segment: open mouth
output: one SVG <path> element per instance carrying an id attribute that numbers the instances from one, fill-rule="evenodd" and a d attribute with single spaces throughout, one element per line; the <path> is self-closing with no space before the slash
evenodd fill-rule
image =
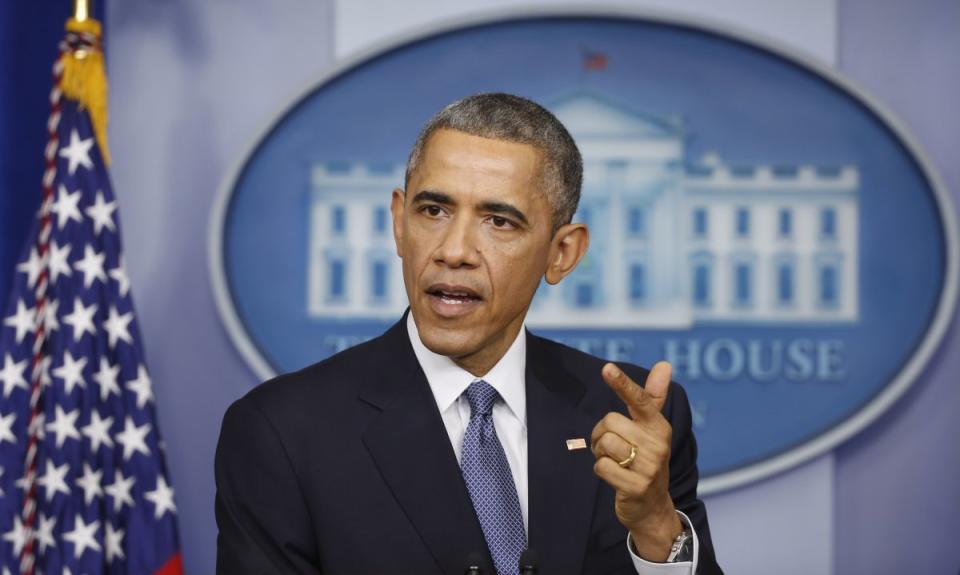
<path id="1" fill-rule="evenodd" d="M 439 299 L 442 303 L 450 305 L 463 305 L 475 302 L 479 302 L 483 299 L 475 292 L 466 288 L 454 287 L 445 287 L 433 286 L 426 291 L 431 296 Z"/>
<path id="2" fill-rule="evenodd" d="M 435 284 L 426 290 L 430 306 L 438 316 L 450 318 L 458 317 L 468 314 L 480 305 L 483 299 L 477 292 L 464 286 L 443 284 Z"/>

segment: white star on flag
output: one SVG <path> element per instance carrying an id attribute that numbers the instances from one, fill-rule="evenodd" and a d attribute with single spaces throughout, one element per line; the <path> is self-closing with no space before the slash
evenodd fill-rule
<path id="1" fill-rule="evenodd" d="M 51 211 L 57 215 L 57 228 L 62 230 L 68 221 L 83 222 L 83 217 L 79 208 L 79 204 L 82 194 L 81 190 L 70 193 L 62 183 L 58 189 L 58 194 L 57 199 L 51 206 Z"/>
<path id="2" fill-rule="evenodd" d="M 110 485 L 105 486 L 104 489 L 107 495 L 113 498 L 113 508 L 115 513 L 119 512 L 124 504 L 133 507 L 134 502 L 131 496 L 131 491 L 135 482 L 134 476 L 124 477 L 120 469 L 115 469 L 115 475 L 114 482 Z"/>
<path id="3" fill-rule="evenodd" d="M 49 269 L 51 282 L 55 283 L 61 274 L 68 277 L 72 275 L 72 269 L 68 261 L 69 256 L 73 245 L 67 244 L 61 248 L 55 239 L 50 243 L 49 260 Z"/>
<path id="4" fill-rule="evenodd" d="M 167 510 L 172 513 L 176 513 L 176 507 L 173 499 L 174 495 L 174 491 L 167 483 L 163 475 L 158 475 L 156 490 L 145 492 L 144 497 L 155 504 L 155 518 L 160 519 Z"/>
<path id="5" fill-rule="evenodd" d="M 58 492 L 69 495 L 70 491 L 66 483 L 65 478 L 69 470 L 69 464 L 65 463 L 60 466 L 55 466 L 51 460 L 47 458 L 46 463 L 46 470 L 43 476 L 37 479 L 37 484 L 45 488 L 45 492 L 47 501 L 51 501 Z"/>
<path id="6" fill-rule="evenodd" d="M 123 445 L 123 456 L 124 460 L 129 460 L 134 453 L 138 452 L 149 457 L 150 451 L 145 442 L 145 438 L 150 431 L 151 426 L 148 422 L 139 427 L 135 425 L 131 417 L 127 416 L 124 425 L 124 430 L 116 435 L 116 441 Z"/>
<path id="7" fill-rule="evenodd" d="M 89 170 L 93 168 L 93 165 L 89 155 L 90 150 L 94 144 L 94 138 L 81 139 L 76 129 L 72 129 L 69 144 L 61 149 L 59 153 L 60 157 L 68 159 L 68 170 L 70 175 L 74 174 L 78 166 L 80 165 Z"/>
<path id="8" fill-rule="evenodd" d="M 14 555 L 19 555 L 21 552 L 26 542 L 27 536 L 27 532 L 24 527 L 19 516 L 15 516 L 12 529 L 3 535 L 3 540 L 10 542 L 13 546 Z"/>
<path id="9" fill-rule="evenodd" d="M 76 386 L 86 388 L 86 383 L 83 376 L 83 371 L 88 361 L 87 357 L 82 356 L 78 359 L 74 358 L 70 350 L 64 351 L 64 363 L 52 371 L 54 377 L 62 379 L 67 393 L 71 393 Z"/>
<path id="10" fill-rule="evenodd" d="M 0 445 L 5 441 L 8 441 L 13 444 L 16 444 L 16 438 L 12 430 L 12 426 L 16 419 L 16 412 L 12 412 L 6 415 L 0 415 Z"/>
<path id="11" fill-rule="evenodd" d="M 108 343 L 111 349 L 115 348 L 119 339 L 129 344 L 133 341 L 128 327 L 133 318 L 133 311 L 120 315 L 116 307 L 111 306 L 108 313 L 108 317 L 103 323 L 103 328 L 107 331 L 108 337 Z"/>
<path id="12" fill-rule="evenodd" d="M 58 449 L 62 448 L 63 444 L 67 438 L 80 440 L 81 436 L 76 427 L 76 421 L 80 414 L 80 410 L 76 409 L 66 413 L 60 405 L 55 405 L 55 417 L 53 422 L 47 423 L 46 429 L 56 435 L 56 445 Z"/>
<path id="13" fill-rule="evenodd" d="M 34 308 L 28 308 L 22 299 L 18 299 L 17 304 L 17 310 L 14 315 L 5 318 L 4 323 L 6 325 L 12 327 L 16 330 L 16 341 L 19 345 L 27 333 L 31 333 L 35 331 L 34 316 Z"/>
<path id="14" fill-rule="evenodd" d="M 91 245 L 87 244 L 84 248 L 84 257 L 74 263 L 74 269 L 81 272 L 84 277 L 83 283 L 85 288 L 89 289 L 95 280 L 99 280 L 104 283 L 108 280 L 104 270 L 105 254 L 96 252 Z"/>
<path id="15" fill-rule="evenodd" d="M 116 230 L 112 215 L 117 206 L 115 201 L 105 202 L 102 190 L 98 191 L 95 200 L 94 204 L 84 210 L 90 219 L 93 220 L 95 234 L 99 235 L 104 227 L 112 231 Z"/>
<path id="16" fill-rule="evenodd" d="M 109 432 L 114 420 L 112 416 L 102 418 L 97 410 L 91 410 L 91 418 L 89 424 L 81 428 L 81 432 L 90 440 L 92 453 L 96 453 L 102 444 L 112 448 L 114 444 Z"/>
<path id="17" fill-rule="evenodd" d="M 82 476 L 76 480 L 76 484 L 84 490 L 84 500 L 85 504 L 90 505 L 94 498 L 103 496 L 103 491 L 101 485 L 101 480 L 103 473 L 102 469 L 94 471 L 87 462 L 84 462 L 84 472 Z"/>
<path id="18" fill-rule="evenodd" d="M 0 371 L 0 379 L 3 383 L 3 389 L 4 399 L 9 397 L 14 388 L 19 388 L 28 389 L 28 385 L 24 375 L 29 360 L 25 359 L 15 363 L 11 355 L 7 352 L 4 357 L 4 362 L 3 367 Z"/>
<path id="19" fill-rule="evenodd" d="M 100 400 L 106 402 L 111 393 L 119 396 L 121 392 L 117 380 L 120 370 L 120 365 L 111 365 L 106 356 L 100 356 L 100 362 L 99 371 L 93 374 L 93 378 L 100 388 Z"/>
<path id="20" fill-rule="evenodd" d="M 39 525 L 36 529 L 35 534 L 41 553 L 44 553 L 47 547 L 56 547 L 56 542 L 53 535 L 53 530 L 56 523 L 56 517 L 48 517 L 42 513 L 39 516 Z"/>
<path id="21" fill-rule="evenodd" d="M 128 278 L 123 260 L 121 258 L 118 267 L 109 270 L 108 274 L 110 277 L 118 282 L 118 290 L 121 297 L 125 297 L 129 291 L 130 287 L 130 283 Z"/>
<path id="22" fill-rule="evenodd" d="M 110 523 L 107 523 L 104 541 L 105 547 L 105 551 L 107 563 L 112 562 L 114 558 L 125 559 L 125 555 L 123 549 L 123 539 L 125 534 L 125 530 L 121 528 L 114 529 Z"/>
<path id="23" fill-rule="evenodd" d="M 100 524 L 98 520 L 94 520 L 88 524 L 84 522 L 82 515 L 76 514 L 73 531 L 63 533 L 63 539 L 74 545 L 74 558 L 79 559 L 87 548 L 99 552 L 102 548 L 96 538 L 96 534 Z"/>
<path id="24" fill-rule="evenodd" d="M 55 330 L 59 329 L 60 326 L 58 316 L 59 300 L 52 299 L 47 302 L 47 306 L 44 315 L 44 328 L 48 336 Z"/>
<path id="25" fill-rule="evenodd" d="M 28 287 L 32 289 L 36 284 L 43 266 L 43 260 L 40 256 L 36 247 L 32 247 L 27 261 L 18 264 L 16 269 L 22 273 L 26 273 L 28 278 L 27 281 Z"/>
<path id="26" fill-rule="evenodd" d="M 127 390 L 128 389 L 136 394 L 136 401 L 138 409 L 142 409 L 150 401 L 154 399 L 152 388 L 152 382 L 144 364 L 138 365 L 138 374 L 137 378 L 126 383 Z"/>
<path id="27" fill-rule="evenodd" d="M 39 364 L 40 374 L 40 382 L 42 386 L 48 386 L 52 384 L 52 381 L 50 373 L 50 368 L 52 360 L 52 356 L 48 355 L 42 358 Z"/>
<path id="28" fill-rule="evenodd" d="M 73 327 L 74 341 L 79 341 L 83 337 L 84 333 L 88 332 L 92 335 L 96 335 L 96 328 L 94 322 L 93 317 L 97 310 L 98 305 L 94 303 L 88 307 L 84 306 L 80 297 L 75 297 L 73 311 L 69 314 L 63 317 L 63 322 Z"/>

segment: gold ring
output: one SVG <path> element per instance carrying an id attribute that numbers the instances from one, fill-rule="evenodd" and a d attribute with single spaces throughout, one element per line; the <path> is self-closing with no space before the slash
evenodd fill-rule
<path id="1" fill-rule="evenodd" d="M 618 462 L 618 465 L 623 468 L 628 468 L 634 461 L 637 454 L 637 446 L 631 444 L 631 450 L 630 454 L 627 458 L 623 460 Z"/>

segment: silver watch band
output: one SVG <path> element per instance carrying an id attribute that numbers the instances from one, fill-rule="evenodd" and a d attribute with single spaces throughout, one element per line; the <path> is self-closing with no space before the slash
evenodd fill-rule
<path id="1" fill-rule="evenodd" d="M 690 530 L 684 529 L 675 539 L 672 545 L 670 553 L 666 559 L 666 563 L 674 563 L 692 560 L 692 534 Z"/>

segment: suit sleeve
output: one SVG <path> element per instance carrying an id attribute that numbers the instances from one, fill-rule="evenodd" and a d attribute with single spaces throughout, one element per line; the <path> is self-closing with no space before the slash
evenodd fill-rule
<path id="1" fill-rule="evenodd" d="M 686 393 L 680 385 L 671 384 L 670 399 L 663 412 L 673 428 L 672 437 L 670 468 L 670 494 L 676 508 L 686 515 L 697 535 L 699 550 L 698 554 L 697 575 L 722 575 L 722 571 L 717 563 L 711 537 L 705 506 L 697 496 L 697 488 L 699 477 L 697 462 L 697 445 L 692 429 L 692 415 Z"/>
<path id="2" fill-rule="evenodd" d="M 228 410 L 224 418 L 216 454 L 215 477 L 217 490 L 215 508 L 219 532 L 217 542 L 217 574 L 299 573 L 320 573 L 310 516 L 289 456 L 275 427 L 260 410 L 251 397 L 247 396 L 233 404 Z"/>

